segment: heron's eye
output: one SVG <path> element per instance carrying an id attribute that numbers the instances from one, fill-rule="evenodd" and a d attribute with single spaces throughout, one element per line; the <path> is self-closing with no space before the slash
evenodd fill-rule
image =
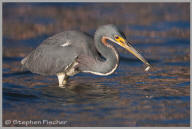
<path id="1" fill-rule="evenodd" d="M 126 42 L 125 39 L 118 35 L 116 35 L 114 36 L 115 40 L 119 43 L 117 44 L 124 44 Z"/>

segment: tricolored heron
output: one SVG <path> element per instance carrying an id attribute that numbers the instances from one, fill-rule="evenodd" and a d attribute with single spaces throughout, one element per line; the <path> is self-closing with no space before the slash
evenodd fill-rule
<path id="1" fill-rule="evenodd" d="M 145 70 L 148 71 L 151 65 L 141 56 L 141 54 L 128 43 L 123 33 L 119 31 L 115 25 L 105 25 L 101 26 L 97 29 L 95 33 L 94 38 L 87 34 L 83 32 L 77 31 L 65 31 L 61 33 L 55 35 L 43 41 L 40 45 L 21 61 L 22 65 L 33 73 L 37 73 L 41 75 L 57 75 L 60 87 L 64 87 L 67 82 L 68 77 L 76 74 L 80 72 L 90 73 L 103 76 L 109 75 L 113 73 L 117 69 L 119 62 L 119 56 L 117 51 L 114 46 L 110 45 L 112 44 L 107 41 L 111 41 L 117 44 L 124 48 L 130 52 L 143 62 L 147 67 Z"/>

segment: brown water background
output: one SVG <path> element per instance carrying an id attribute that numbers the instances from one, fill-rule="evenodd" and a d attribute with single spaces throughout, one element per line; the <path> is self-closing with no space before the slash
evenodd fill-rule
<path id="1" fill-rule="evenodd" d="M 190 7 L 189 3 L 4 3 L 3 6 L 3 126 L 26 126 L 21 124 L 14 124 L 13 120 L 27 121 L 32 120 L 62 120 L 67 121 L 67 124 L 46 125 L 39 125 L 29 124 L 28 126 L 190 126 L 190 18 L 189 11 Z M 135 47 L 141 51 L 153 67 L 150 72 L 144 72 L 144 67 L 142 63 L 124 49 L 117 47 L 120 54 L 120 65 L 114 74 L 105 77 L 82 73 L 70 78 L 69 89 L 62 89 L 58 87 L 56 76 L 42 76 L 28 72 L 20 72 L 20 60 L 45 39 L 52 35 L 63 31 L 72 29 L 84 31 L 93 35 L 97 27 L 104 24 L 115 24 L 124 32 L 127 38 Z M 5 124 L 6 120 L 12 120 L 11 124 Z"/>

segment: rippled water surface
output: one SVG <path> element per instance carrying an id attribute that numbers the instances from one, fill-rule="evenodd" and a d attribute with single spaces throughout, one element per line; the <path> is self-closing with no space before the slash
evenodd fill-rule
<path id="1" fill-rule="evenodd" d="M 18 4 L 14 3 L 5 3 L 3 6 L 3 118 L 4 126 L 26 126 L 23 124 L 6 124 L 5 120 L 18 120 L 23 121 L 48 120 L 52 121 L 59 120 L 68 122 L 65 124 L 51 124 L 39 125 L 30 124 L 27 126 L 189 126 L 190 122 L 190 52 L 189 27 L 190 25 L 189 18 L 189 4 L 151 4 L 127 3 L 105 4 L 101 3 L 95 4 L 72 3 L 58 4 L 54 3 L 50 4 L 41 3 L 37 4 L 23 3 Z M 149 72 L 144 72 L 145 68 L 142 63 L 129 53 L 117 46 L 120 56 L 120 65 L 114 74 L 105 77 L 81 73 L 69 79 L 68 88 L 63 89 L 59 88 L 56 76 L 42 76 L 28 72 L 21 71 L 20 61 L 26 55 L 46 38 L 54 34 L 65 30 L 74 29 L 85 31 L 93 35 L 96 28 L 101 25 L 111 23 L 116 24 L 121 29 L 136 48 L 140 50 L 153 67 Z"/>

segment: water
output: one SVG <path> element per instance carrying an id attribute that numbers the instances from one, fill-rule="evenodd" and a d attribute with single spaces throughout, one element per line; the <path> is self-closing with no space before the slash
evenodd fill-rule
<path id="1" fill-rule="evenodd" d="M 26 124 L 13 123 L 13 120 L 28 121 L 38 121 L 47 120 L 52 121 L 59 120 L 68 122 L 65 124 L 30 124 L 27 126 L 189 126 L 190 122 L 190 66 L 189 15 L 189 4 L 141 4 L 137 3 L 117 4 L 71 4 L 71 3 L 59 5 L 55 3 L 53 5 L 49 4 L 24 4 L 18 5 L 12 4 L 4 6 L 3 17 L 3 94 L 3 126 L 26 126 Z M 118 25 L 125 33 L 128 39 L 131 40 L 133 45 L 141 51 L 153 67 L 149 72 L 144 72 L 145 68 L 142 63 L 133 56 L 118 46 L 120 54 L 120 65 L 114 74 L 105 77 L 82 73 L 70 78 L 68 88 L 63 89 L 59 88 L 56 76 L 42 76 L 28 72 L 24 72 L 20 71 L 20 60 L 46 38 L 58 32 L 68 29 L 80 29 L 93 34 L 95 29 L 101 24 L 113 23 Z M 5 124 L 5 120 L 11 120 L 12 124 Z M 114 8 L 114 10 L 106 10 L 118 6 L 120 8 Z"/>

